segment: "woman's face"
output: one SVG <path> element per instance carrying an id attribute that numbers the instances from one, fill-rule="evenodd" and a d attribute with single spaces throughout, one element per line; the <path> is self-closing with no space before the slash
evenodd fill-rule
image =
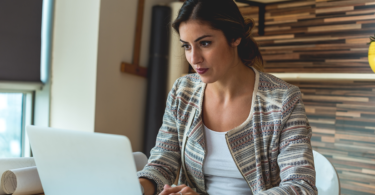
<path id="1" fill-rule="evenodd" d="M 186 22 L 181 23 L 179 27 L 180 39 L 182 45 L 185 49 L 185 55 L 187 60 L 199 75 L 204 83 L 212 83 L 225 78 L 238 64 L 239 58 L 237 52 L 237 47 L 241 40 L 240 38 L 236 40 L 229 46 L 227 40 L 222 31 L 213 29 L 208 25 L 196 20 L 189 20 Z"/>

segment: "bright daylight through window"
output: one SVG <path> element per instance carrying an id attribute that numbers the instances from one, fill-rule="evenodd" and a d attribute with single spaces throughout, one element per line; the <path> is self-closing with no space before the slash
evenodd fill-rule
<path id="1" fill-rule="evenodd" d="M 23 112 L 22 114 L 23 108 L 23 93 L 0 93 L 0 158 L 9 157 L 20 157 L 22 153 L 22 130 Z"/>

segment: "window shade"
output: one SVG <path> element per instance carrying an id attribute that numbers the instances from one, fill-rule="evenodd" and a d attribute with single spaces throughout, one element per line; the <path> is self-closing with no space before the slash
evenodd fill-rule
<path id="1" fill-rule="evenodd" d="M 41 66 L 41 36 L 42 14 L 42 10 L 43 0 L 1 0 L 0 3 L 0 81 L 6 81 L 41 82 L 41 76 L 40 72 Z"/>

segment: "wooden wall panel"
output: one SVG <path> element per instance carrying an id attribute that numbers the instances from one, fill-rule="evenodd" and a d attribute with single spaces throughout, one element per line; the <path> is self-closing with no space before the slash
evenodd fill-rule
<path id="1" fill-rule="evenodd" d="M 375 0 L 302 0 L 300 1 L 273 4 L 266 7 L 265 25 L 265 36 L 257 36 L 257 27 L 253 32 L 254 37 L 260 47 L 265 63 L 265 71 L 276 73 L 372 73 L 367 60 L 369 36 L 375 34 Z M 375 82 L 345 81 L 347 82 L 292 82 L 302 90 L 307 115 L 313 130 L 312 141 L 313 149 L 323 154 L 336 168 L 340 179 L 342 195 L 362 195 L 375 194 Z M 241 7 L 240 10 L 244 16 L 253 18 L 257 25 L 258 19 L 258 9 L 254 7 Z"/>
<path id="2" fill-rule="evenodd" d="M 359 195 L 375 194 L 375 82 L 337 82 L 323 83 L 297 82 L 291 83 L 301 88 L 303 95 L 303 99 L 308 119 L 312 127 L 312 143 L 313 149 L 324 155 L 335 167 L 338 173 L 341 184 L 341 194 L 346 195 Z"/>
<path id="3" fill-rule="evenodd" d="M 298 1 L 273 4 L 266 6 L 265 27 L 265 36 L 257 36 L 257 28 L 254 29 L 253 34 L 255 39 L 260 47 L 264 59 L 266 72 L 281 73 L 308 73 L 312 72 L 317 73 L 321 72 L 328 73 L 372 73 L 367 60 L 369 36 L 375 34 L 375 5 L 374 0 L 302 0 Z M 257 7 L 248 6 L 250 7 L 240 7 L 241 13 L 246 17 L 253 18 L 257 25 L 258 19 L 258 11 Z"/>

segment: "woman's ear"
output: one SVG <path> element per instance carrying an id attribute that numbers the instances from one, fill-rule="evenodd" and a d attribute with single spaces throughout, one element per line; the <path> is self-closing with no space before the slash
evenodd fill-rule
<path id="1" fill-rule="evenodd" d="M 240 37 L 238 38 L 237 39 L 232 41 L 232 47 L 237 47 L 241 42 L 242 38 Z"/>

